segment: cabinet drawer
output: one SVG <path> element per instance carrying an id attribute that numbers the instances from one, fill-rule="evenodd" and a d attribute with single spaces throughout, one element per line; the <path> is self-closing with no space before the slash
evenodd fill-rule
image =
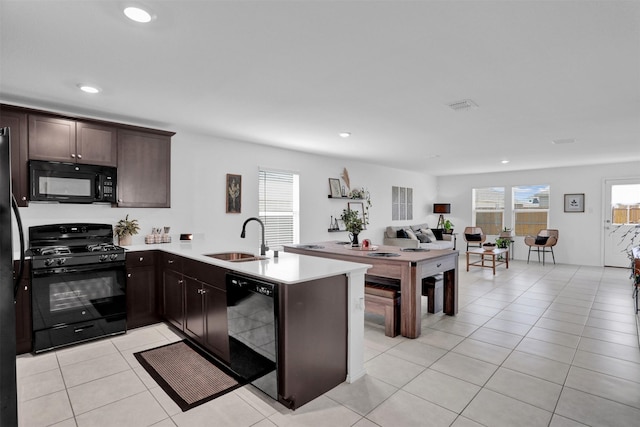
<path id="1" fill-rule="evenodd" d="M 182 273 L 183 269 L 183 258 L 177 255 L 172 254 L 168 253 L 163 253 L 162 260 L 162 268 L 167 269 L 167 268 L 178 272 Z"/>
<path id="2" fill-rule="evenodd" d="M 155 251 L 140 251 L 136 252 L 130 252 L 126 254 L 126 268 L 133 268 L 146 266 L 150 266 L 154 265 L 155 259 Z"/>
<path id="3" fill-rule="evenodd" d="M 446 271 L 452 270 L 456 268 L 457 257 L 448 257 L 428 261 L 421 264 L 423 277 L 432 275 Z"/>
<path id="4" fill-rule="evenodd" d="M 225 275 L 227 270 L 221 267 L 202 262 L 189 259 L 185 259 L 183 266 L 183 274 L 204 283 L 207 283 L 226 291 Z"/>

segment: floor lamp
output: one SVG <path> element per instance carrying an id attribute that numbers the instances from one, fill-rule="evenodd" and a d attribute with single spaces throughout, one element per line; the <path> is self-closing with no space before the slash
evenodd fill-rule
<path id="1" fill-rule="evenodd" d="M 451 212 L 451 204 L 449 203 L 434 203 L 433 206 L 433 213 L 435 214 L 439 214 L 439 218 L 438 221 L 436 229 L 437 228 L 444 228 L 444 214 L 450 214 Z"/>

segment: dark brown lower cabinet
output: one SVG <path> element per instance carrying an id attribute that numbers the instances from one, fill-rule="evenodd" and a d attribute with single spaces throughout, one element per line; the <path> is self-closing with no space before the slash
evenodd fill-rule
<path id="1" fill-rule="evenodd" d="M 140 252 L 131 252 L 126 255 L 127 280 L 126 287 L 127 313 L 127 328 L 131 329 L 152 324 L 158 322 L 160 319 L 157 308 L 157 293 L 155 251 L 142 251 Z"/>
<path id="2" fill-rule="evenodd" d="M 29 261 L 25 261 L 25 269 L 20 283 L 19 283 L 15 306 L 16 322 L 16 353 L 21 354 L 31 352 L 32 348 L 32 325 L 31 298 Z M 14 271 L 17 271 L 19 267 L 19 261 L 14 262 Z"/>
<path id="3" fill-rule="evenodd" d="M 228 335 L 226 285 L 224 281 L 226 270 L 217 266 L 185 260 L 185 313 L 184 332 L 190 337 L 225 362 L 230 362 Z M 199 278 L 207 278 L 211 283 L 204 282 Z M 190 276 L 197 276 L 197 279 Z"/>
<path id="4" fill-rule="evenodd" d="M 175 327 L 182 331 L 184 323 L 184 306 L 183 302 L 184 294 L 184 281 L 182 273 L 174 270 L 169 270 L 165 269 L 163 273 L 163 310 L 164 318 Z"/>

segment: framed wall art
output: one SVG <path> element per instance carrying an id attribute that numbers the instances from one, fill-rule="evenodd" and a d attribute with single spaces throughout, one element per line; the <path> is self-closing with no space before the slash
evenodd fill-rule
<path id="1" fill-rule="evenodd" d="M 329 178 L 330 197 L 334 198 L 338 198 L 342 197 L 341 187 L 340 182 L 340 180 L 335 178 Z"/>
<path id="2" fill-rule="evenodd" d="M 226 213 L 241 213 L 241 175 L 227 174 L 226 177 Z"/>
<path id="3" fill-rule="evenodd" d="M 564 212 L 585 212 L 585 193 L 578 193 L 576 194 L 564 194 Z"/>

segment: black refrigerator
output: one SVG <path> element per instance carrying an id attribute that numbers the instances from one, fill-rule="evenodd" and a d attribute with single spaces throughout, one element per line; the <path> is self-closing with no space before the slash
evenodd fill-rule
<path id="1" fill-rule="evenodd" d="M 17 206 L 11 191 L 11 177 L 10 128 L 0 128 L 0 426 L 18 426 L 17 407 L 16 362 L 15 298 L 17 291 L 17 283 L 21 276 L 24 263 L 24 244 L 22 226 Z M 15 278 L 13 268 L 14 253 L 13 246 L 13 230 L 12 209 L 15 214 L 15 221 L 17 225 L 19 234 L 21 263 Z"/>

